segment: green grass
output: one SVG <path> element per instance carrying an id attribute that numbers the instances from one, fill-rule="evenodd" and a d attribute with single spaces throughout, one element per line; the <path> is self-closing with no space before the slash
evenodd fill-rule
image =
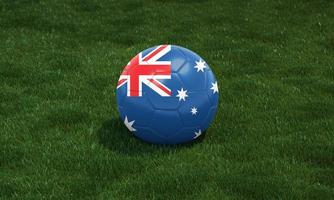
<path id="1" fill-rule="evenodd" d="M 334 0 L 282 0 L 276 1 L 210 0 L 147 0 L 143 1 L 71 0 L 48 1 L 36 0 L 0 0 L 0 199 L 236 199 L 334 199 Z M 123 66 L 137 53 L 144 49 L 162 43 L 181 45 L 198 53 L 209 63 L 219 82 L 220 92 L 219 111 L 205 138 L 198 143 L 174 147 L 165 147 L 150 145 L 133 138 L 119 121 L 116 107 L 115 86 Z"/>

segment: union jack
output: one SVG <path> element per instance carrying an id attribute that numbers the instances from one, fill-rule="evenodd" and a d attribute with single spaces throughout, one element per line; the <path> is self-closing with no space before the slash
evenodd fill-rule
<path id="1" fill-rule="evenodd" d="M 159 81 L 158 79 L 171 79 L 171 61 L 158 61 L 161 57 L 167 54 L 171 49 L 171 45 L 160 45 L 143 57 L 141 52 L 133 58 L 128 64 L 125 68 L 120 77 L 118 81 L 117 88 L 122 87 L 127 82 L 127 95 L 132 97 L 137 96 L 142 96 L 142 84 L 146 85 L 163 97 L 167 97 L 172 95 L 171 90 Z"/>

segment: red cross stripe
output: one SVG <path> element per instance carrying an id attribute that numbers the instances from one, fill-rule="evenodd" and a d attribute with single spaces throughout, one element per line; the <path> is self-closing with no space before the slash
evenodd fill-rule
<path id="1" fill-rule="evenodd" d="M 121 75 L 117 85 L 117 89 L 127 83 L 127 96 L 142 96 L 142 82 L 148 86 L 153 90 L 162 96 L 171 96 L 171 90 L 156 79 L 171 79 L 171 61 L 156 61 L 160 58 L 166 54 L 171 50 L 171 45 L 160 45 L 148 54 L 142 59 L 142 53 L 140 53 L 133 58 L 125 68 Z"/>

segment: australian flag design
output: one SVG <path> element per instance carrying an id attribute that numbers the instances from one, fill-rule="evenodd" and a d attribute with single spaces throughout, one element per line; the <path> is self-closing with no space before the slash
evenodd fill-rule
<path id="1" fill-rule="evenodd" d="M 145 141 L 160 144 L 177 144 L 191 141 L 199 137 L 207 129 L 215 115 L 217 110 L 219 93 L 218 88 L 218 84 L 212 71 L 206 62 L 199 56 L 195 53 L 183 47 L 172 45 L 160 45 L 143 51 L 137 55 L 125 66 L 117 84 L 117 100 L 120 116 L 126 127 L 136 136 Z"/>

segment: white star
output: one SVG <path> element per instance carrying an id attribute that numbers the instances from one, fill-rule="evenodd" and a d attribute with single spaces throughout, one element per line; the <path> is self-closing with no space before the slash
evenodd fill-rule
<path id="1" fill-rule="evenodd" d="M 191 108 L 191 111 L 192 115 L 196 115 L 197 113 L 198 112 L 196 107 L 192 107 L 194 108 Z"/>
<path id="2" fill-rule="evenodd" d="M 204 72 L 204 68 L 206 68 L 205 61 L 204 62 L 201 58 L 198 62 L 196 60 L 195 63 L 196 61 L 196 66 L 193 67 L 197 69 L 197 72 L 201 71 Z"/>
<path id="3" fill-rule="evenodd" d="M 187 90 L 183 90 L 183 88 L 180 89 L 182 90 L 176 90 L 178 91 L 178 95 L 175 96 L 178 97 L 179 97 L 179 101 L 184 100 L 185 102 L 185 98 L 189 96 L 185 93 L 187 93 Z"/>
<path id="4" fill-rule="evenodd" d="M 199 130 L 198 132 L 194 132 L 195 134 L 194 138 L 192 139 L 195 139 L 201 135 L 202 133 L 200 129 Z"/>
<path id="5" fill-rule="evenodd" d="M 218 88 L 218 86 L 217 81 L 214 83 L 212 83 L 212 87 L 210 89 L 214 90 L 213 91 L 213 93 L 217 93 L 215 92 L 219 93 Z"/>
<path id="6" fill-rule="evenodd" d="M 127 117 L 126 115 L 124 122 L 125 126 L 132 132 L 137 130 L 132 127 L 135 121 L 136 120 L 130 121 L 132 122 L 129 122 Z"/>

